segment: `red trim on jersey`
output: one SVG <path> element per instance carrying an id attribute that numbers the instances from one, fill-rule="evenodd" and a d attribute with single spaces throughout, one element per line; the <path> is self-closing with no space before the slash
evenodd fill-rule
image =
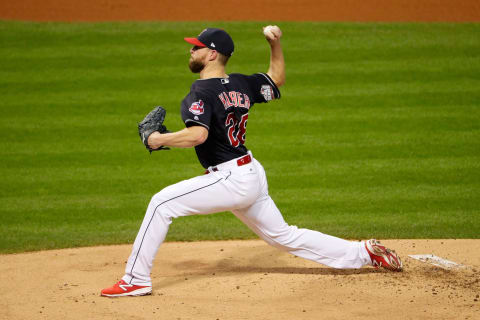
<path id="1" fill-rule="evenodd" d="M 207 47 L 206 45 L 201 42 L 196 38 L 184 38 L 185 41 L 191 44 L 201 47 Z"/>

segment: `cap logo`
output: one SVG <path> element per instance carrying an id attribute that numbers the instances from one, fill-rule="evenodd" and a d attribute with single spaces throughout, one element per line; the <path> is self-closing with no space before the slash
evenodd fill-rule
<path id="1" fill-rule="evenodd" d="M 215 48 L 215 45 L 212 41 L 210 45 L 210 46 Z"/>

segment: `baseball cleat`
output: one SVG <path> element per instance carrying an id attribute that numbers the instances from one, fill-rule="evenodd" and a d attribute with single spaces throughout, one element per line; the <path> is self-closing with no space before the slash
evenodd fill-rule
<path id="1" fill-rule="evenodd" d="M 365 242 L 365 246 L 369 254 L 372 261 L 373 266 L 376 268 L 382 267 L 389 270 L 394 271 L 402 271 L 403 267 L 402 263 L 399 257 L 394 250 L 391 250 L 380 244 L 380 242 L 374 239 L 372 239 Z"/>
<path id="2" fill-rule="evenodd" d="M 131 284 L 127 284 L 125 281 L 121 280 L 111 287 L 101 290 L 101 296 L 109 297 L 132 296 L 137 296 L 150 295 L 152 292 L 152 286 L 140 286 Z"/>

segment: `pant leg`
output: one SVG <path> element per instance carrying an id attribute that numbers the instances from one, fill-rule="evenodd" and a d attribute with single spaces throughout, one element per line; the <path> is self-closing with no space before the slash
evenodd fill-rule
<path id="1" fill-rule="evenodd" d="M 261 238 L 271 245 L 300 257 L 314 261 L 335 268 L 358 268 L 371 263 L 369 256 L 362 242 L 349 241 L 321 233 L 313 230 L 303 229 L 288 225 L 273 201 L 268 194 L 268 188 L 265 176 L 264 177 L 262 194 L 252 206 L 238 210 L 232 212 L 254 232 Z M 265 175 L 264 174 L 263 168 L 258 169 Z M 262 166 L 257 162 L 257 166 Z"/>
<path id="2" fill-rule="evenodd" d="M 158 250 L 165 238 L 173 218 L 198 214 L 208 214 L 217 212 L 228 211 L 251 204 L 256 200 L 259 188 L 253 164 L 230 170 L 216 172 L 192 178 L 167 187 L 153 196 L 149 204 L 143 221 L 134 243 L 132 251 L 127 263 L 123 280 L 128 283 L 139 285 L 151 285 L 150 272 Z"/>

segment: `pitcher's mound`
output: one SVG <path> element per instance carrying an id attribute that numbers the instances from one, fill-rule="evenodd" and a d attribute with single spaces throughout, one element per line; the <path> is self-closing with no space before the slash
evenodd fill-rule
<path id="1" fill-rule="evenodd" d="M 167 243 L 160 248 L 152 274 L 154 291 L 152 296 L 138 297 L 108 298 L 98 296 L 101 289 L 113 285 L 123 274 L 126 260 L 130 252 L 130 245 L 58 250 L 1 256 L 0 270 L 2 287 L 0 294 L 0 319 L 239 319 L 459 319 L 480 319 L 480 249 L 480 240 L 391 240 L 382 242 L 397 251 L 403 257 L 405 272 L 393 273 L 368 267 L 358 270 L 336 270 L 283 253 L 259 240 L 248 241 L 234 241 Z M 433 254 L 466 266 L 458 269 L 443 269 L 406 257 L 410 254 Z"/>

